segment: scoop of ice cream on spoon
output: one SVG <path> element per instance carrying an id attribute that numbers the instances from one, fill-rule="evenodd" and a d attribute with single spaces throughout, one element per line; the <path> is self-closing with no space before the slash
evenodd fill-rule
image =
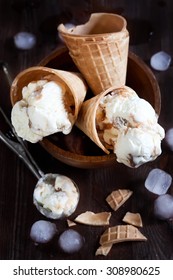
<path id="1" fill-rule="evenodd" d="M 39 211 L 45 216 L 49 218 L 58 219 L 66 216 L 67 217 L 71 215 L 75 210 L 77 206 L 79 199 L 79 191 L 77 185 L 69 178 L 65 176 L 57 174 L 46 174 L 38 180 L 33 195 L 33 199 L 34 203 Z"/>

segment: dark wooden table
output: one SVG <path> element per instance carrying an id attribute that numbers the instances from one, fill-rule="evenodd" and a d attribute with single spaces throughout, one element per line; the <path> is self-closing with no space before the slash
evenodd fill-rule
<path id="1" fill-rule="evenodd" d="M 35 246 L 29 235 L 32 224 L 39 219 L 45 219 L 36 209 L 32 202 L 33 189 L 37 180 L 18 157 L 7 148 L 4 143 L 0 142 L 0 259 L 97 259 L 173 259 L 173 227 L 170 222 L 157 220 L 153 215 L 153 203 L 155 196 L 150 194 L 144 187 L 144 181 L 149 171 L 155 167 L 161 168 L 173 175 L 173 155 L 163 142 L 163 153 L 158 159 L 151 163 L 146 164 L 137 169 L 132 169 L 120 164 L 116 164 L 108 168 L 90 169 L 81 169 L 68 166 L 53 158 L 38 144 L 29 145 L 30 151 L 44 172 L 57 172 L 69 176 L 79 185 L 81 196 L 78 208 L 75 215 L 87 210 L 98 212 L 111 210 L 105 201 L 106 196 L 114 189 L 124 187 L 131 188 L 135 193 L 117 212 L 112 214 L 111 225 L 121 224 L 124 215 L 127 211 L 138 212 L 142 215 L 144 225 L 141 230 L 149 240 L 145 242 L 128 242 L 115 245 L 107 257 L 99 256 L 95 257 L 95 252 L 98 246 L 99 237 L 105 228 L 99 227 L 77 225 L 74 229 L 80 232 L 85 237 L 85 245 L 79 253 L 69 255 L 61 252 L 57 245 L 58 235 L 67 228 L 66 220 L 56 220 L 58 233 L 55 239 L 50 244 Z M 36 65 L 47 55 L 62 44 L 58 38 L 57 31 L 57 25 L 62 22 L 70 22 L 77 24 L 84 22 L 89 16 L 91 12 L 111 12 L 123 15 L 127 20 L 130 37 L 130 49 L 142 58 L 149 65 L 150 56 L 158 51 L 163 50 L 172 55 L 173 49 L 173 0 L 133 0 L 101 1 L 96 0 L 84 1 L 32 0 L 0 0 L 0 59 L 8 63 L 11 74 L 13 78 L 22 70 L 30 66 Z M 166 130 L 173 125 L 173 71 L 171 66 L 167 71 L 163 72 L 154 71 L 160 87 L 162 99 L 162 106 L 159 122 Z M 13 41 L 13 36 L 20 31 L 28 31 L 34 33 L 38 39 L 35 47 L 28 51 L 22 51 L 15 48 Z M 6 113 L 10 116 L 11 107 L 8 82 L 0 70 L 0 104 Z M 0 125 L 3 130 L 3 122 L 1 118 Z M 169 192 L 173 193 L 172 185 Z"/>

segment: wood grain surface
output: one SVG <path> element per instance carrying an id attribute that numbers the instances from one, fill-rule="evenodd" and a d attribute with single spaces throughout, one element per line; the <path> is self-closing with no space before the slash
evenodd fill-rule
<path id="1" fill-rule="evenodd" d="M 153 162 L 148 163 L 136 169 L 132 169 L 120 164 L 93 169 L 83 169 L 67 166 L 50 155 L 38 144 L 27 144 L 30 151 L 42 169 L 45 173 L 52 172 L 63 174 L 69 176 L 78 184 L 81 196 L 78 208 L 71 218 L 72 219 L 82 212 L 89 210 L 95 212 L 107 211 L 111 210 L 105 200 L 106 196 L 114 189 L 123 188 L 130 188 L 134 193 L 127 202 L 116 212 L 112 212 L 111 225 L 123 224 L 122 219 L 127 211 L 141 213 L 144 227 L 139 230 L 149 239 L 144 242 L 126 242 L 115 245 L 107 256 L 95 256 L 95 252 L 98 247 L 100 235 L 106 227 L 98 227 L 82 225 L 78 225 L 74 228 L 84 236 L 85 240 L 84 246 L 78 253 L 70 254 L 63 253 L 58 246 L 58 235 L 68 228 L 66 220 L 55 220 L 58 232 L 55 238 L 48 244 L 36 246 L 29 236 L 31 227 L 34 222 L 41 219 L 47 220 L 36 209 L 32 201 L 33 190 L 37 180 L 18 157 L 11 152 L 4 144 L 0 141 L 0 259 L 10 260 L 47 259 L 101 259 L 138 260 L 142 259 L 153 260 L 161 259 L 165 260 L 173 259 L 173 228 L 171 222 L 163 221 L 156 219 L 153 214 L 153 202 L 156 197 L 147 191 L 144 186 L 145 179 L 151 169 L 157 167 L 162 169 L 173 175 L 173 154 L 163 141 L 163 151 L 161 156 Z M 137 54 L 148 66 L 151 55 L 162 50 L 168 52 L 172 57 L 173 51 L 173 38 L 172 34 L 173 20 L 173 0 L 143 0 L 91 1 L 23 0 L 0 0 L 0 60 L 8 62 L 10 73 L 13 78 L 22 70 L 38 64 L 42 59 L 55 49 L 62 46 L 57 33 L 57 25 L 62 22 L 78 24 L 86 21 L 92 12 L 111 12 L 120 14 L 127 19 L 127 27 L 130 33 L 130 50 Z M 160 87 L 162 102 L 161 112 L 159 122 L 166 130 L 173 126 L 173 71 L 171 66 L 166 72 L 160 72 L 152 70 L 156 77 Z M 19 50 L 14 47 L 13 36 L 20 31 L 26 31 L 34 33 L 37 38 L 36 46 L 28 51 Z M 2 71 L 0 71 L 0 105 L 10 117 L 11 107 L 8 83 Z M 0 129 L 4 132 L 4 121 L 0 118 Z M 172 184 L 168 192 L 173 194 Z"/>

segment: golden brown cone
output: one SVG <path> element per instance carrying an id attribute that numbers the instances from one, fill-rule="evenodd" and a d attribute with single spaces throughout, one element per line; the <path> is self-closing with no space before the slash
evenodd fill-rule
<path id="1" fill-rule="evenodd" d="M 126 20 L 122 17 L 116 14 L 102 13 L 93 13 L 86 24 L 77 26 L 67 30 L 63 24 L 58 25 L 58 30 L 69 50 L 69 53 L 76 65 L 85 78 L 88 84 L 91 88 L 94 94 L 96 95 L 100 93 L 104 90 L 112 86 L 119 87 L 125 85 L 126 80 L 127 64 L 129 44 L 129 34 L 126 28 Z"/>
<path id="2" fill-rule="evenodd" d="M 96 127 L 96 114 L 97 108 L 99 104 L 101 99 L 105 94 L 105 93 L 98 95 L 90 99 L 89 99 L 83 103 L 79 113 L 78 118 L 76 122 L 76 126 L 84 132 L 90 139 L 106 153 L 109 154 L 109 152 L 104 146 L 99 139 Z"/>
<path id="3" fill-rule="evenodd" d="M 100 244 L 102 245 L 120 243 L 118 242 L 133 241 L 146 241 L 147 239 L 137 228 L 131 225 L 120 225 L 112 227 L 109 228 L 101 235 L 100 240 Z"/>
<path id="4" fill-rule="evenodd" d="M 112 87 L 93 97 L 89 99 L 84 102 L 83 103 L 78 116 L 76 123 L 75 123 L 77 127 L 83 131 L 89 138 L 107 154 L 109 154 L 110 153 L 108 149 L 103 145 L 99 138 L 98 133 L 96 127 L 96 115 L 97 109 L 102 98 L 113 91 L 117 93 L 118 94 L 125 94 L 132 91 L 132 89 L 126 86 L 124 86 L 120 88 Z"/>
<path id="5" fill-rule="evenodd" d="M 22 99 L 22 91 L 23 87 L 28 85 L 30 82 L 39 80 L 43 79 L 47 79 L 49 81 L 55 81 L 60 85 L 66 89 L 65 94 L 69 94 L 67 96 L 67 102 L 68 104 L 70 98 L 68 97 L 73 97 L 74 99 L 74 111 L 73 116 L 71 120 L 74 125 L 74 121 L 75 122 L 82 104 L 84 99 L 86 95 L 87 89 L 86 85 L 82 77 L 79 73 L 76 73 L 59 70 L 54 69 L 40 66 L 34 66 L 36 67 L 31 67 L 24 70 L 17 75 L 13 82 L 11 86 L 10 94 L 11 100 L 12 105 L 13 105 L 18 101 Z"/>

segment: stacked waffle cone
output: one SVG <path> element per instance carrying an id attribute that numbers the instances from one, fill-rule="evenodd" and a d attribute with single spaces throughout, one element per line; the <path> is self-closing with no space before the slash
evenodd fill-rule
<path id="1" fill-rule="evenodd" d="M 117 88 L 125 84 L 126 80 L 126 72 L 128 55 L 129 41 L 129 34 L 126 28 L 126 20 L 122 17 L 116 14 L 98 13 L 93 13 L 86 24 L 77 26 L 75 28 L 67 29 L 62 23 L 58 28 L 60 33 L 69 50 L 69 53 L 77 67 L 83 75 L 95 95 L 99 94 L 110 87 L 113 86 Z"/>
<path id="2" fill-rule="evenodd" d="M 129 42 L 129 34 L 126 28 L 126 20 L 122 17 L 116 14 L 100 13 L 93 13 L 86 24 L 80 25 L 67 30 L 63 24 L 59 25 L 58 30 L 69 50 L 69 53 L 74 62 L 86 80 L 93 93 L 95 96 L 89 99 L 83 103 L 76 122 L 76 126 L 81 130 L 99 147 L 107 154 L 109 154 L 109 150 L 107 148 L 101 141 L 98 134 L 96 126 L 96 115 L 97 109 L 101 100 L 105 95 L 118 88 L 125 86 L 126 80 L 127 65 Z"/>

